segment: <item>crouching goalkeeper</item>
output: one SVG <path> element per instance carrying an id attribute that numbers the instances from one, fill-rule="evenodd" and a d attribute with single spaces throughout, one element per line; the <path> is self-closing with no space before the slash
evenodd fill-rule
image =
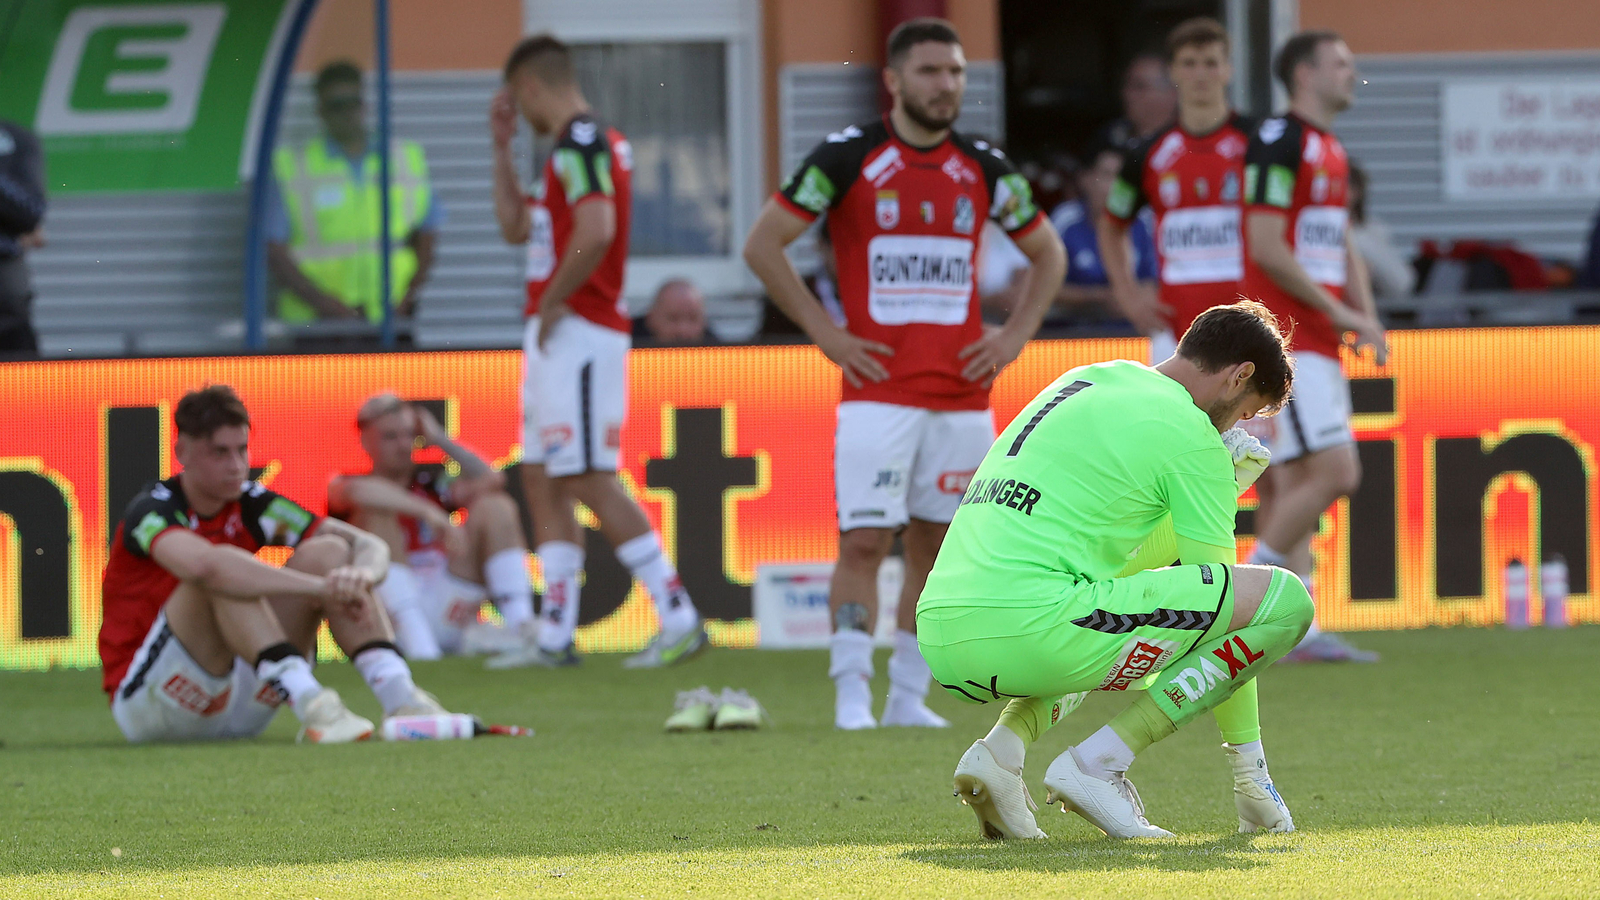
<path id="1" fill-rule="evenodd" d="M 966 701 L 1006 703 L 996 727 L 963 755 L 955 774 L 956 794 L 976 812 L 984 836 L 997 839 L 1042 837 L 1022 774 L 1026 747 L 1095 690 L 1130 691 L 1133 702 L 1101 729 L 1051 762 L 1044 777 L 1048 802 L 1077 813 L 1112 837 L 1170 837 L 1170 832 L 1150 824 L 1127 772 L 1138 753 L 1210 710 L 1218 721 L 1233 768 L 1241 831 L 1291 831 L 1292 819 L 1268 776 L 1260 739 L 1255 676 L 1295 646 L 1313 619 L 1312 601 L 1294 574 L 1275 567 L 1236 565 L 1233 533 L 1237 496 L 1265 466 L 1268 456 L 1235 424 L 1276 410 L 1288 394 L 1294 372 L 1285 337 L 1267 308 L 1250 301 L 1206 310 L 1181 339 L 1176 355 L 1153 368 L 1123 360 L 1070 370 L 1038 395 L 1000 436 L 975 474 L 918 603 L 917 621 L 920 646 L 940 686 Z"/>

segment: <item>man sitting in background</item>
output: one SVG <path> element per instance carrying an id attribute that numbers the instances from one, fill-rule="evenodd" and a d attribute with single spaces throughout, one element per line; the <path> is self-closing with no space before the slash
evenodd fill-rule
<path id="1" fill-rule="evenodd" d="M 1046 324 L 1107 320 L 1123 322 L 1123 316 L 1112 294 L 1096 231 L 1096 224 L 1105 209 L 1111 187 L 1123 163 L 1123 154 L 1110 150 L 1103 150 L 1095 156 L 1092 166 L 1078 173 L 1079 198 L 1063 202 L 1051 212 L 1051 222 L 1060 236 L 1068 254 L 1067 275 L 1054 300 Z M 1158 277 L 1157 259 L 1151 225 L 1146 215 L 1134 220 L 1128 231 L 1133 251 L 1132 267 L 1137 281 L 1149 284 Z"/>
<path id="2" fill-rule="evenodd" d="M 377 228 L 381 199 L 379 150 L 366 133 L 361 70 L 346 61 L 327 64 L 316 77 L 315 93 L 325 133 L 301 148 L 280 147 L 274 157 L 275 192 L 265 223 L 270 271 L 282 288 L 276 315 L 285 322 L 307 322 L 317 319 L 363 319 L 376 324 L 382 319 L 379 260 L 381 234 Z M 437 231 L 444 216 L 430 185 L 424 151 L 414 141 L 395 141 L 390 150 L 390 302 L 395 316 L 412 316 L 433 264 Z"/>
<path id="3" fill-rule="evenodd" d="M 715 339 L 708 333 L 705 302 L 700 290 L 691 282 L 683 278 L 671 278 L 659 287 L 649 310 L 635 325 L 635 336 L 650 340 L 659 345 L 689 345 L 706 343 Z"/>
<path id="4" fill-rule="evenodd" d="M 322 621 L 390 716 L 441 714 L 446 712 L 430 694 L 416 687 L 373 589 L 388 568 L 389 552 L 383 541 L 345 522 L 321 518 L 249 478 L 250 418 L 244 405 L 228 386 L 214 385 L 186 394 L 175 409 L 177 475 L 145 487 L 130 503 L 114 534 L 103 580 L 99 652 L 114 719 L 129 742 L 250 738 L 264 731 L 280 705 L 286 702 L 303 725 L 302 738 L 321 743 L 360 741 L 371 736 L 373 723 L 349 710 L 334 690 L 322 687 L 311 671 Z M 293 547 L 293 554 L 281 569 L 257 560 L 254 552 L 265 546 Z"/>
<path id="5" fill-rule="evenodd" d="M 496 641 L 472 629 L 485 599 L 494 602 L 511 634 L 533 619 L 532 593 L 526 570 L 527 551 L 515 504 L 504 490 L 504 477 L 474 452 L 451 439 L 432 413 L 386 392 L 367 399 L 356 416 L 362 445 L 372 464 L 370 474 L 336 477 L 329 486 L 329 512 L 384 539 L 394 560 L 377 591 L 395 624 L 396 640 L 410 659 L 437 659 L 444 653 L 502 650 L 516 641 Z M 425 447 L 438 447 L 460 470 L 453 479 L 443 466 L 417 465 L 411 455 L 418 437 Z M 454 525 L 450 513 L 467 510 L 465 527 Z"/>

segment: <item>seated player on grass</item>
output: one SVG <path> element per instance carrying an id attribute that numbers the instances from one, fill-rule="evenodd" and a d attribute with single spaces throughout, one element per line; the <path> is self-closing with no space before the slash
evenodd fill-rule
<path id="1" fill-rule="evenodd" d="M 302 738 L 316 743 L 360 741 L 372 735 L 373 723 L 347 709 L 336 692 L 319 684 L 311 669 L 320 624 L 326 619 L 332 634 L 382 704 L 385 716 L 445 713 L 434 697 L 414 685 L 409 667 L 396 650 L 389 622 L 372 591 L 389 563 L 386 543 L 342 521 L 323 519 L 248 478 L 250 422 L 246 408 L 229 386 L 214 385 L 186 394 L 175 409 L 179 474 L 148 486 L 133 499 L 115 533 L 103 581 L 103 620 L 98 643 L 113 717 L 130 742 L 245 738 L 261 734 L 284 701 L 302 722 Z M 281 569 L 258 560 L 253 553 L 262 546 L 290 546 L 295 552 Z"/>
<path id="2" fill-rule="evenodd" d="M 526 567 L 527 550 L 515 503 L 504 491 L 505 477 L 470 449 L 452 440 L 434 416 L 424 408 L 408 404 L 390 392 L 369 397 L 356 414 L 361 443 L 372 464 L 369 474 L 339 476 L 329 485 L 329 512 L 386 541 L 392 558 L 387 577 L 376 589 L 394 624 L 397 643 L 409 659 L 438 659 L 442 654 L 502 651 L 519 645 L 517 631 L 533 621 L 532 591 Z M 443 467 L 418 465 L 411 454 L 419 437 L 424 447 L 439 447 L 460 469 L 452 478 Z M 487 599 L 493 602 L 507 626 L 499 635 L 477 625 L 480 608 Z M 464 528 L 451 523 L 451 512 L 467 510 Z"/>
<path id="3" fill-rule="evenodd" d="M 1061 802 L 1113 837 L 1169 837 L 1146 820 L 1138 793 L 1124 775 L 1138 752 L 1213 709 L 1233 768 L 1240 831 L 1291 831 L 1292 819 L 1270 780 L 1260 742 L 1255 676 L 1294 646 L 1311 622 L 1312 602 L 1294 574 L 1275 567 L 1236 565 L 1233 533 L 1237 496 L 1265 466 L 1268 456 L 1235 423 L 1276 409 L 1287 397 L 1294 372 L 1285 337 L 1267 308 L 1250 301 L 1204 311 L 1181 339 L 1177 354 L 1154 368 L 1123 360 L 1072 369 L 1038 395 L 1000 436 L 975 474 L 928 580 L 917 610 L 919 640 L 936 680 L 953 695 L 971 702 L 1009 701 L 995 728 L 964 754 L 955 772 L 956 794 L 976 812 L 984 837 L 1042 838 L 1022 772 L 1026 746 L 1079 704 L 1087 691 L 1138 689 L 1132 704 L 1084 742 L 1060 755 L 1046 770 L 1047 803 Z"/>

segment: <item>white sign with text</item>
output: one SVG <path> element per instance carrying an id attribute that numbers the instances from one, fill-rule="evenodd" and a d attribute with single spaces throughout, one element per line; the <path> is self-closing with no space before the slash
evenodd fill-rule
<path id="1" fill-rule="evenodd" d="M 1600 197 L 1600 79 L 1555 81 L 1493 81 L 1467 80 L 1443 83 L 1441 102 L 1441 148 L 1444 197 L 1448 200 L 1524 200 L 1540 197 L 1572 199 Z"/>
<path id="2" fill-rule="evenodd" d="M 786 563 L 759 565 L 753 591 L 753 613 L 759 628 L 759 645 L 763 648 L 827 648 L 833 628 L 828 608 L 829 585 L 833 563 Z M 874 639 L 879 646 L 890 645 L 893 639 L 899 595 L 904 576 L 903 559 L 892 555 L 880 567 L 878 580 L 879 614 Z"/>

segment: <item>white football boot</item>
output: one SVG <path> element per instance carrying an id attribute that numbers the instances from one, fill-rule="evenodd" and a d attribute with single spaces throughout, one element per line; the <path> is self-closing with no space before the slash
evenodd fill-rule
<path id="1" fill-rule="evenodd" d="M 373 733 L 374 727 L 372 722 L 350 711 L 344 704 L 335 690 L 325 687 L 307 702 L 304 711 L 303 726 L 297 739 L 317 743 L 342 743 L 368 740 Z"/>
<path id="2" fill-rule="evenodd" d="M 973 744 L 960 760 L 954 774 L 954 793 L 962 803 L 970 807 L 978 819 L 982 837 L 991 840 L 1014 839 L 1041 839 L 1048 836 L 1038 827 L 1034 814 L 1037 809 L 1019 770 L 1011 770 L 1001 765 L 984 740 L 980 739 Z"/>
<path id="3" fill-rule="evenodd" d="M 419 687 L 414 687 L 412 695 L 408 702 L 395 710 L 391 717 L 406 716 L 448 715 L 449 711 L 444 708 L 434 695 Z"/>
<path id="4" fill-rule="evenodd" d="M 1152 837 L 1157 838 L 1174 837 L 1171 832 L 1152 824 L 1145 818 L 1143 804 L 1133 784 L 1121 773 L 1112 773 L 1112 780 L 1101 779 L 1083 771 L 1071 748 L 1052 761 L 1043 780 L 1047 790 L 1047 804 L 1063 803 L 1062 810 L 1076 812 L 1112 838 Z"/>
<path id="5" fill-rule="evenodd" d="M 1260 754 L 1244 755 L 1233 745 L 1224 742 L 1223 749 L 1231 765 L 1234 781 L 1234 796 L 1239 819 L 1239 833 L 1249 834 L 1264 831 L 1272 833 L 1290 833 L 1295 830 L 1291 814 L 1275 787 L 1268 773 L 1264 757 Z"/>

